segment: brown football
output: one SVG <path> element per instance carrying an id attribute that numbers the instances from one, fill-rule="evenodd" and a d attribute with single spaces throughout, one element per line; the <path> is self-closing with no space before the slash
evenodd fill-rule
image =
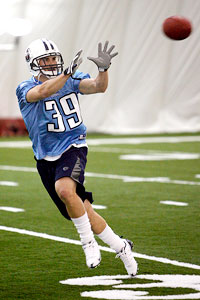
<path id="1" fill-rule="evenodd" d="M 189 19 L 186 18 L 181 16 L 172 16 L 168 18 L 163 22 L 163 31 L 166 36 L 171 39 L 176 40 L 181 40 L 185 39 L 191 34 L 192 30 L 192 25 Z"/>

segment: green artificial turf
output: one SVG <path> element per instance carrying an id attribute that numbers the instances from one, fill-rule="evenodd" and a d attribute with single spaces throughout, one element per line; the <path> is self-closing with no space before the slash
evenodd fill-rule
<path id="1" fill-rule="evenodd" d="M 134 241 L 134 251 L 138 253 L 196 265 L 200 265 L 200 215 L 199 211 L 200 195 L 200 185 L 151 182 L 125 182 L 120 179 L 99 178 L 86 176 L 86 189 L 93 192 L 96 205 L 105 205 L 107 209 L 96 211 L 104 217 L 117 234 L 121 235 Z M 92 291 L 116 289 L 111 286 L 89 286 L 64 285 L 58 282 L 71 278 L 110 275 L 127 275 L 122 263 L 119 259 L 115 259 L 115 254 L 102 251 L 102 261 L 99 267 L 91 270 L 86 267 L 84 254 L 80 245 L 75 245 L 8 231 L 0 229 L 0 300 L 26 299 L 30 300 L 67 299 L 71 300 L 86 299 L 92 299 L 88 297 L 81 297 L 81 293 L 85 291 Z M 0 181 L 8 181 L 17 182 L 19 186 L 10 186 L 0 185 L 0 206 L 21 208 L 26 211 L 16 213 L 0 210 L 0 225 L 20 229 L 76 240 L 80 239 L 71 221 L 66 221 L 59 212 L 43 187 L 37 172 L 28 172 L 5 170 L 0 170 Z M 129 153 L 147 153 L 147 151 L 195 153 L 200 153 L 200 142 L 186 142 L 182 143 L 159 143 L 132 145 L 128 144 L 89 146 L 88 162 L 86 172 L 98 174 L 106 174 L 136 177 L 167 177 L 171 180 L 195 182 L 200 182 L 196 175 L 200 173 L 200 159 L 186 160 L 140 161 L 119 160 L 119 156 L 125 152 Z M 142 258 L 136 258 L 139 265 L 138 275 L 145 274 L 177 274 L 200 275 L 200 269 L 182 267 Z M 32 149 L 10 148 L 0 148 L 0 165 L 14 166 L 35 168 Z M 194 289 L 184 288 L 155 288 L 147 289 L 150 296 L 168 295 L 194 293 Z M 187 202 L 189 206 L 173 206 L 160 204 L 165 200 Z M 123 283 L 141 284 L 150 282 L 136 277 L 131 279 L 125 279 Z M 88 138 L 106 138 L 106 136 L 96 135 Z M 12 141 L 8 137 L 0 140 L 1 141 Z M 28 140 L 28 138 L 15 138 L 14 140 Z M 100 245 L 105 246 L 101 241 L 97 238 Z"/>

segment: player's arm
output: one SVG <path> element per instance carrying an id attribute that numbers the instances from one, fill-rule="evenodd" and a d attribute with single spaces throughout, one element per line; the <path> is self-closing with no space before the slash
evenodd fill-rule
<path id="1" fill-rule="evenodd" d="M 118 54 L 117 52 L 113 53 L 111 53 L 115 46 L 113 45 L 108 49 L 107 50 L 109 41 L 106 41 L 103 50 L 102 49 L 102 45 L 100 42 L 98 45 L 98 56 L 97 58 L 93 57 L 88 57 L 88 59 L 92 61 L 97 65 L 99 72 L 98 76 L 94 79 L 95 78 L 88 79 L 84 79 L 80 82 L 79 87 L 80 92 L 87 94 L 98 93 L 103 92 L 107 89 L 108 83 L 108 73 L 107 71 L 111 64 L 111 59 L 117 55 Z"/>
<path id="2" fill-rule="evenodd" d="M 79 85 L 79 89 L 81 93 L 86 94 L 102 93 L 106 91 L 108 84 L 108 72 L 107 71 L 103 72 L 99 72 L 98 76 L 96 78 L 82 79 Z"/>
<path id="3" fill-rule="evenodd" d="M 70 64 L 70 66 L 64 70 L 64 72 L 56 77 L 55 78 L 49 79 L 42 83 L 29 90 L 27 93 L 26 98 L 28 102 L 36 102 L 46 98 L 52 95 L 61 89 L 69 78 L 70 76 L 74 74 L 80 64 L 81 64 L 82 60 L 80 57 L 82 50 L 80 50 L 76 55 Z"/>
<path id="4" fill-rule="evenodd" d="M 52 95 L 62 88 L 70 76 L 71 75 L 67 75 L 61 74 L 54 78 L 50 79 L 34 87 L 27 92 L 26 98 L 28 102 L 36 102 L 43 99 L 48 97 Z"/>

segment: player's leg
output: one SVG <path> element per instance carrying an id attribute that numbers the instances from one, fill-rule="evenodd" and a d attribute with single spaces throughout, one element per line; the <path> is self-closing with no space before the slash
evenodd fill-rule
<path id="1" fill-rule="evenodd" d="M 86 211 L 82 201 L 78 195 L 76 193 L 76 185 L 77 185 L 75 181 L 69 177 L 63 177 L 56 181 L 55 186 L 56 191 L 59 197 L 64 203 L 66 205 L 67 211 L 71 219 L 72 218 L 76 218 L 80 217 L 84 215 Z"/>
<path id="2" fill-rule="evenodd" d="M 86 256 L 86 262 L 89 268 L 93 268 L 97 267 L 100 263 L 101 257 L 98 245 L 94 237 L 90 222 L 84 205 L 80 197 L 77 195 L 76 190 L 77 183 L 72 179 L 68 177 L 63 177 L 56 181 L 55 186 L 56 191 L 60 199 L 65 203 L 67 211 L 79 234 L 84 252 Z"/>
<path id="3" fill-rule="evenodd" d="M 127 271 L 129 275 L 135 276 L 137 272 L 137 263 L 134 258 L 132 250 L 133 244 L 132 242 L 121 238 L 116 234 L 114 232 L 108 225 L 104 219 L 104 218 L 100 216 L 97 212 L 94 211 L 91 204 L 88 200 L 85 200 L 84 203 L 92 228 L 93 232 L 105 243 L 110 246 L 110 248 L 116 251 L 118 257 L 122 260 Z"/>
<path id="4" fill-rule="evenodd" d="M 86 262 L 89 268 L 93 268 L 100 264 L 101 258 L 100 251 L 97 243 L 94 237 L 88 217 L 87 213 L 83 204 L 82 193 L 81 195 L 80 190 L 86 191 L 83 186 L 84 178 L 84 174 L 86 162 L 87 152 L 87 148 L 83 147 L 79 148 L 71 147 L 68 151 L 64 152 L 60 159 L 56 162 L 55 187 L 56 191 L 60 198 L 66 205 L 66 209 L 80 236 L 81 241 L 82 245 L 86 258 Z"/>
<path id="5" fill-rule="evenodd" d="M 82 202 L 79 197 L 74 191 L 76 185 L 75 181 L 69 178 L 69 185 L 67 182 L 67 189 L 66 185 L 63 192 L 63 186 L 62 181 L 57 181 L 62 178 L 67 178 L 64 176 L 70 176 L 74 169 L 77 160 L 76 155 L 68 157 L 68 153 L 65 153 L 65 157 L 62 156 L 62 158 L 56 161 L 50 162 L 52 161 L 41 160 L 37 161 L 37 168 L 44 186 L 60 212 L 66 219 L 71 220 L 67 210 L 66 205 L 60 198 L 68 198 L 69 207 L 70 213 L 75 218 L 71 218 L 77 229 L 77 230 L 81 232 L 80 237 L 84 248 L 85 244 L 90 246 L 86 247 L 90 250 L 84 250 L 86 257 L 86 262 L 89 267 L 93 267 L 97 266 L 100 262 L 101 258 L 99 249 L 98 245 L 95 240 L 87 214 Z M 57 190 L 61 197 L 59 197 L 55 189 L 55 182 L 57 182 Z M 73 206 L 76 207 L 76 211 L 74 212 Z M 63 183 L 66 183 L 64 179 Z M 87 194 L 90 195 L 90 193 Z"/>
<path id="6" fill-rule="evenodd" d="M 98 214 L 92 207 L 92 206 L 88 200 L 85 200 L 84 203 L 86 209 L 91 225 L 93 232 L 101 239 L 107 244 L 114 250 L 117 252 L 119 252 L 122 248 L 124 245 L 124 243 L 122 239 L 116 234 L 113 231 L 108 225 L 103 217 Z"/>

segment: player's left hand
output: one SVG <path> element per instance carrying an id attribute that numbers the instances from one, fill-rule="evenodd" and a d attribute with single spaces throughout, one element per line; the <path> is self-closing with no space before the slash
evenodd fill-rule
<path id="1" fill-rule="evenodd" d="M 97 66 L 99 71 L 102 72 L 106 71 L 110 66 L 111 64 L 111 59 L 117 55 L 118 55 L 118 52 L 116 52 L 112 54 L 111 53 L 115 46 L 116 45 L 112 45 L 107 51 L 109 41 L 106 41 L 104 47 L 102 51 L 102 43 L 99 43 L 98 46 L 98 56 L 97 58 L 91 57 L 86 57 L 90 60 L 94 62 Z"/>
<path id="2" fill-rule="evenodd" d="M 70 64 L 64 71 L 64 75 L 73 75 L 75 73 L 79 66 L 82 62 L 82 58 L 80 57 L 82 53 L 83 50 L 79 50 L 77 54 L 76 54 L 74 58 Z"/>

